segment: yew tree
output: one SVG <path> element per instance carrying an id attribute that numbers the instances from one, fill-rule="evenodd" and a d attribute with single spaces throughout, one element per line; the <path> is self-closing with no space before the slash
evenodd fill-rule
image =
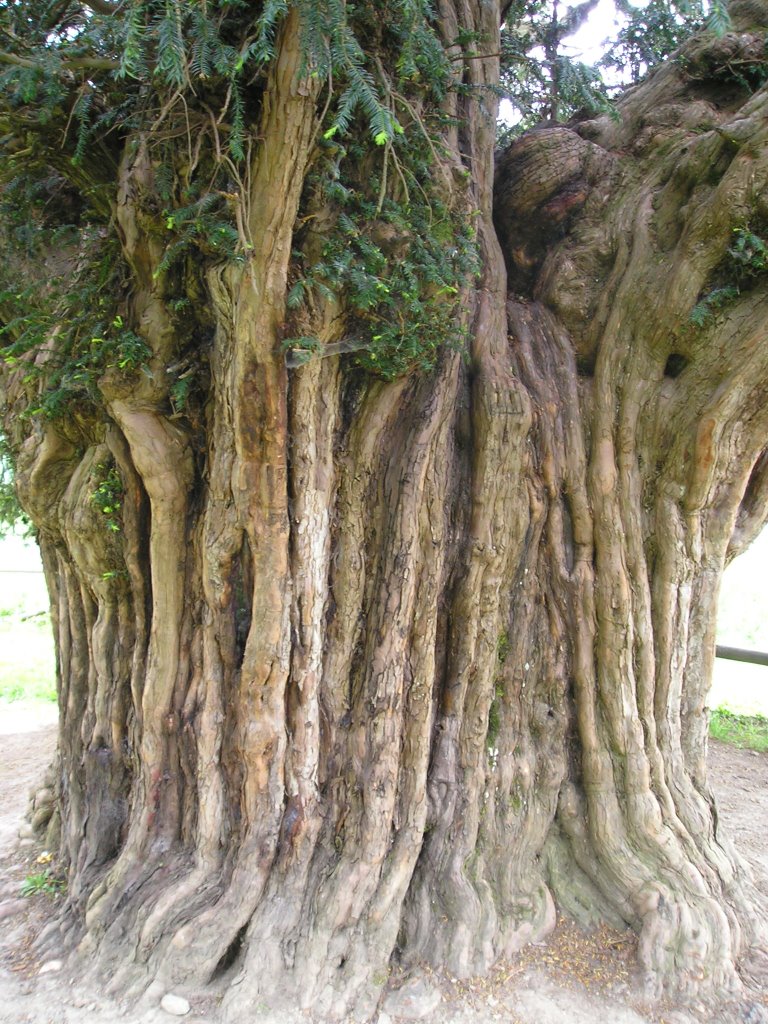
<path id="1" fill-rule="evenodd" d="M 52 603 L 60 707 L 54 831 L 69 885 L 59 928 L 72 958 L 126 992 L 218 981 L 233 1022 L 264 1005 L 308 1007 L 327 1019 L 373 1014 L 392 964 L 426 963 L 466 978 L 552 931 L 557 913 L 634 930 L 648 992 L 721 996 L 738 989 L 740 960 L 765 937 L 748 871 L 721 828 L 706 769 L 708 709 L 720 574 L 768 517 L 768 99 L 765 44 L 768 4 L 734 1 L 725 31 L 696 34 L 606 114 L 534 127 L 495 160 L 500 27 L 509 7 L 494 0 L 264 0 L 7 1 L 0 6 L 2 429 L 21 504 L 37 531 Z"/>

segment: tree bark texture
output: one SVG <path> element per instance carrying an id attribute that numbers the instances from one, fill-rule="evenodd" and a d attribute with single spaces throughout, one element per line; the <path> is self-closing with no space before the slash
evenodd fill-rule
<path id="1" fill-rule="evenodd" d="M 640 965 L 649 990 L 717 995 L 738 989 L 740 957 L 766 940 L 746 868 L 722 831 L 706 772 L 707 705 L 720 573 L 766 521 L 768 477 L 768 287 L 760 277 L 699 328 L 690 313 L 724 267 L 738 226 L 768 224 L 768 93 L 729 82 L 726 73 L 761 36 L 762 7 L 745 5 L 725 38 L 698 37 L 620 103 L 619 117 L 537 129 L 515 142 L 494 167 L 495 57 L 455 63 L 467 89 L 447 101 L 455 118 L 439 168 L 475 215 L 483 271 L 461 294 L 470 351 L 445 351 L 434 371 L 387 382 L 364 377 L 345 356 L 326 356 L 289 370 L 280 347 L 293 240 L 321 107 L 317 84 L 303 76 L 295 13 L 284 24 L 254 143 L 243 229 L 254 245 L 246 266 L 211 264 L 204 298 L 211 327 L 203 422 L 171 414 L 163 372 L 185 342 L 155 274 L 162 255 L 141 206 L 155 173 L 146 145 L 126 146 L 115 195 L 115 225 L 132 272 L 129 317 L 152 350 L 151 375 L 101 381 L 106 413 L 99 422 L 11 423 L 21 385 L 7 377 L 6 430 L 20 445 L 17 486 L 39 533 L 51 595 L 59 666 L 60 729 L 57 772 L 62 857 L 70 875 L 64 929 L 75 955 L 109 973 L 117 990 L 140 994 L 153 979 L 178 989 L 212 979 L 230 981 L 224 1006 L 233 1021 L 261 1005 L 300 1005 L 331 1019 L 373 1014 L 394 957 L 470 976 L 550 932 L 558 909 L 588 924 L 602 919 L 638 932 Z M 477 31 L 495 54 L 499 5 L 439 0 L 442 37 Z M 121 531 L 109 532 L 91 497 L 105 465 L 115 465 L 123 488 Z M 314 328 L 327 344 L 340 338 L 337 308 L 319 307 Z"/>

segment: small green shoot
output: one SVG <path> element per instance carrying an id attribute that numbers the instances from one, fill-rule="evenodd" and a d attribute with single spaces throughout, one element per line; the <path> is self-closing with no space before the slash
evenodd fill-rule
<path id="1" fill-rule="evenodd" d="M 121 514 L 123 487 L 120 476 L 116 468 L 100 464 L 97 468 L 104 474 L 91 495 L 91 499 L 104 517 L 106 527 L 113 532 L 121 532 Z"/>
<path id="2" fill-rule="evenodd" d="M 702 296 L 691 311 L 690 320 L 696 329 L 705 327 L 716 319 L 716 314 L 731 307 L 742 293 L 755 285 L 768 271 L 768 241 L 759 235 L 747 224 L 733 228 L 733 242 L 714 275 L 719 284 Z"/>
<path id="3" fill-rule="evenodd" d="M 57 897 L 66 891 L 66 883 L 62 880 L 55 877 L 48 867 L 44 870 L 27 876 L 21 886 L 21 895 L 25 897 L 41 894 Z"/>

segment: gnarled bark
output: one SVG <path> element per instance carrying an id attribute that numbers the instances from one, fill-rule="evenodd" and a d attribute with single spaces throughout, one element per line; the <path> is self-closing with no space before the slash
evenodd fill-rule
<path id="1" fill-rule="evenodd" d="M 763 338 L 768 290 L 762 277 L 702 328 L 692 325 L 690 311 L 722 268 L 735 226 L 768 222 L 768 98 L 717 83 L 724 56 L 754 45 L 747 22 L 725 40 L 697 39 L 621 103 L 620 118 L 537 129 L 514 144 L 497 168 L 495 228 L 492 216 L 494 58 L 456 65 L 473 89 L 455 95 L 441 171 L 476 209 L 482 276 L 466 283 L 461 307 L 472 337 L 468 357 L 446 350 L 434 371 L 388 383 L 372 380 L 334 354 L 288 370 L 280 345 L 294 226 L 317 133 L 318 85 L 302 77 L 295 12 L 288 18 L 263 102 L 244 229 L 255 247 L 246 266 L 211 266 L 206 277 L 213 337 L 203 427 L 170 412 L 163 371 L 183 340 L 166 310 L 156 239 L 143 220 L 141 197 L 151 188 L 152 166 L 143 147 L 127 147 L 115 196 L 117 224 L 134 280 L 130 313 L 152 350 L 151 377 L 103 380 L 104 419 L 12 427 L 14 381 L 8 391 L 6 430 L 19 439 L 18 480 L 23 504 L 38 526 L 52 598 L 60 674 L 59 804 L 70 894 L 65 919 L 75 955 L 109 969 L 118 990 L 231 979 L 224 1006 L 235 1021 L 259 1003 L 309 1006 L 329 1018 L 373 1014 L 393 958 L 429 961 L 463 977 L 549 933 L 557 906 L 581 919 L 634 927 L 649 990 L 722 994 L 738 987 L 738 959 L 763 936 L 746 869 L 720 829 L 706 774 L 706 701 L 714 653 L 714 614 L 722 567 L 765 521 L 768 354 Z M 444 39 L 477 32 L 496 50 L 497 4 L 446 3 L 438 4 Z M 116 466 L 123 486 L 121 532 L 107 532 L 91 495 L 107 465 Z M 338 341 L 340 312 L 329 303 L 316 311 L 318 337 Z"/>

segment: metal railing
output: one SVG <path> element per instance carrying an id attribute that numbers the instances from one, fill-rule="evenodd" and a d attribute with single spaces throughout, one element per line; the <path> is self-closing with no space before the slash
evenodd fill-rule
<path id="1" fill-rule="evenodd" d="M 717 645 L 716 650 L 716 657 L 721 659 L 730 660 L 746 663 L 768 666 L 768 652 L 757 651 L 737 648 L 728 646 Z"/>

